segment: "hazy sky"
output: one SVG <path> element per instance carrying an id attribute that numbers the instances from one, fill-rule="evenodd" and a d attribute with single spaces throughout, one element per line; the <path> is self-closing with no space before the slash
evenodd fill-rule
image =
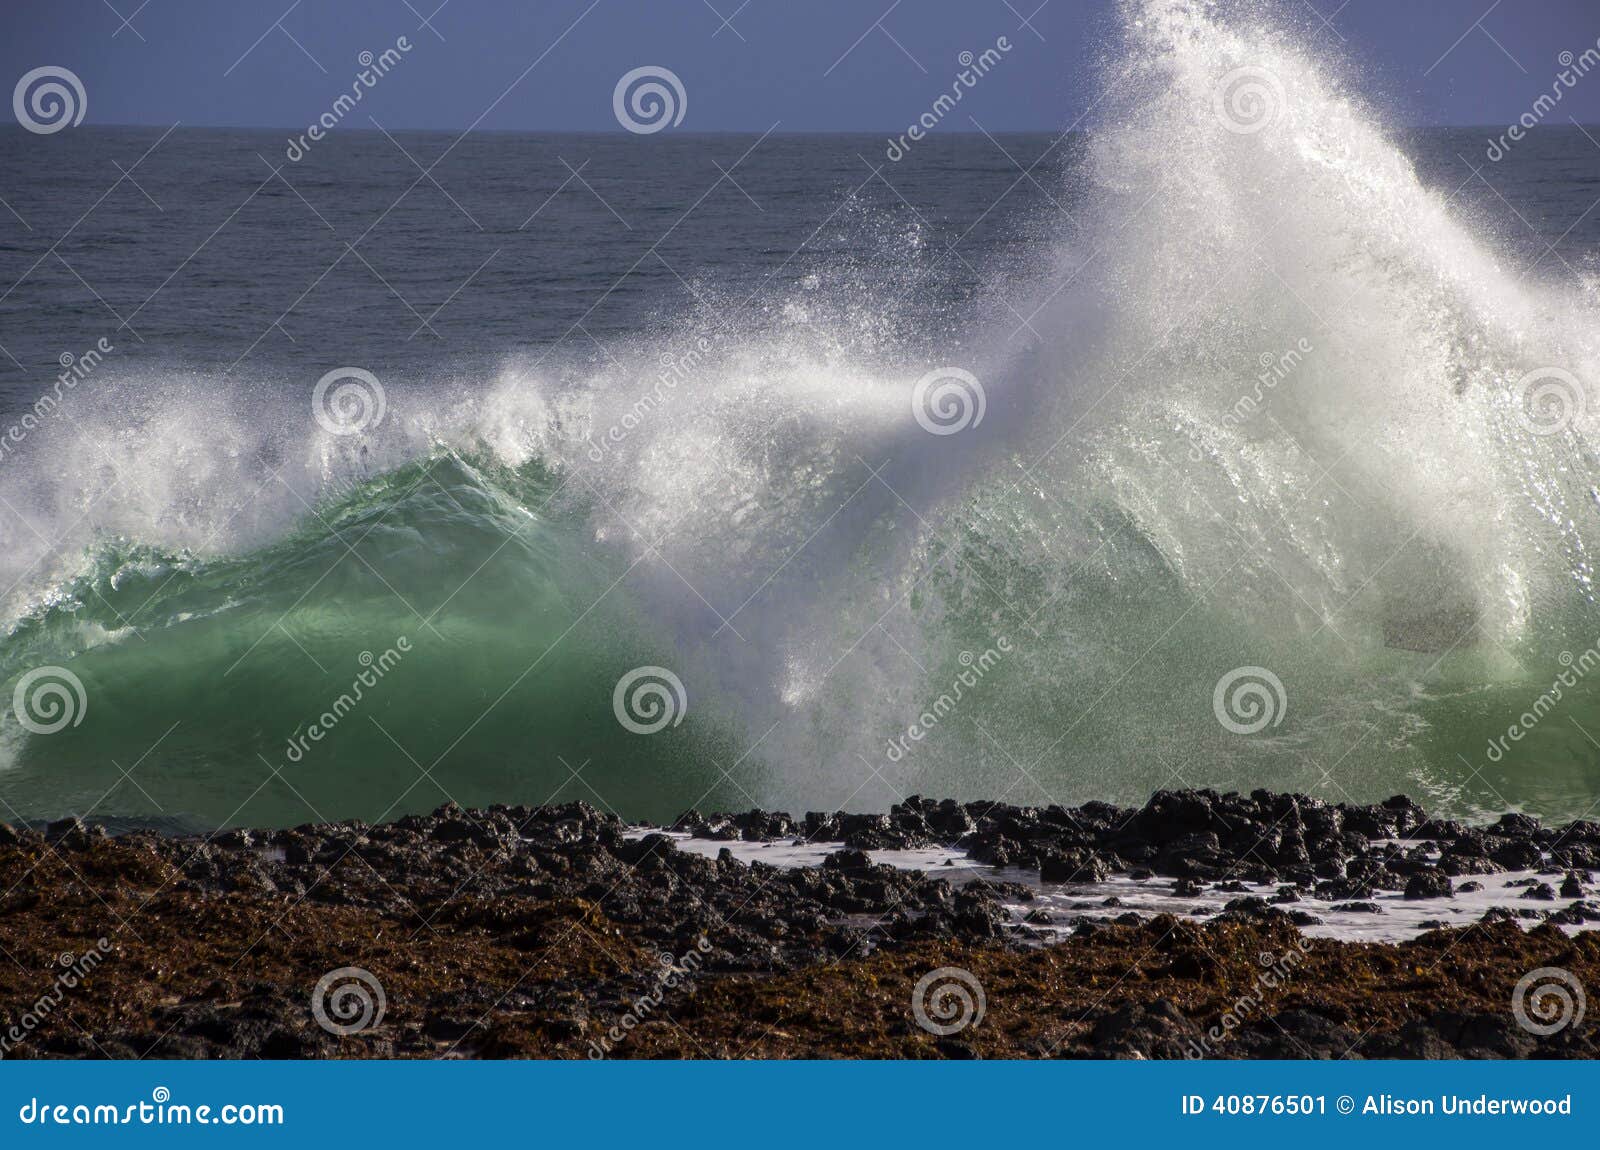
<path id="1" fill-rule="evenodd" d="M 980 52 L 1004 34 L 1014 46 L 1003 65 L 974 91 L 963 108 L 990 130 L 1056 129 L 1074 120 L 1093 98 L 1091 68 L 1112 17 L 1113 0 L 715 0 L 298 0 L 15 0 L 0 0 L 0 73 L 9 87 L 33 67 L 58 64 L 80 76 L 88 93 L 87 122 L 304 127 L 354 81 L 361 51 L 380 52 L 404 34 L 414 48 L 362 107 L 387 127 L 615 131 L 611 94 L 620 75 L 643 64 L 671 68 L 689 93 L 682 131 L 759 130 L 901 130 L 951 83 L 962 51 Z M 1401 123 L 1505 124 L 1551 88 L 1561 52 L 1580 54 L 1600 37 L 1600 2 L 1580 0 L 1282 0 L 1281 9 L 1316 33 L 1318 45 L 1354 58 L 1373 98 Z M 1568 93 L 1554 122 L 1600 121 L 1599 68 Z"/>

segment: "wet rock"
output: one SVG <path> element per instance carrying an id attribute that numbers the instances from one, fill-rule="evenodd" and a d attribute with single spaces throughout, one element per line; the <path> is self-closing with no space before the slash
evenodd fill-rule
<path id="1" fill-rule="evenodd" d="M 1267 1020 L 1252 1023 L 1241 1029 L 1234 1040 L 1230 1052 L 1254 1058 L 1295 1059 L 1342 1059 L 1355 1050 L 1362 1036 L 1348 1027 L 1317 1012 L 1306 1010 L 1286 1010 Z"/>
<path id="2" fill-rule="evenodd" d="M 1492 828 L 1494 832 L 1511 838 L 1530 839 L 1536 836 L 1541 829 L 1539 820 L 1531 816 L 1518 813 L 1508 813 L 1503 815 Z"/>
<path id="3" fill-rule="evenodd" d="M 1537 1049 L 1537 1041 L 1508 1015 L 1471 1014 L 1440 1010 L 1429 1018 L 1428 1025 L 1449 1046 L 1458 1052 L 1457 1056 L 1465 1058 L 1526 1058 Z"/>
<path id="4" fill-rule="evenodd" d="M 1450 878 L 1442 873 L 1434 872 L 1421 872 L 1413 875 L 1407 883 L 1404 892 L 1404 897 L 1409 900 L 1415 900 L 1453 896 L 1454 892 Z"/>
<path id="5" fill-rule="evenodd" d="M 1317 898 L 1330 901 L 1345 900 L 1358 900 L 1370 898 L 1374 892 L 1371 884 L 1347 879 L 1339 879 L 1317 882 L 1314 892 Z"/>
<path id="6" fill-rule="evenodd" d="M 854 871 L 864 871 L 873 867 L 872 858 L 862 849 L 846 849 L 830 853 L 822 861 L 821 866 L 827 870 Z"/>
<path id="7" fill-rule="evenodd" d="M 1538 866 L 1542 859 L 1542 853 L 1536 845 L 1529 841 L 1501 841 L 1490 848 L 1490 858 L 1500 867 L 1507 870 L 1531 869 Z"/>
<path id="8" fill-rule="evenodd" d="M 1101 883 L 1110 875 L 1110 868 L 1096 855 L 1077 852 L 1069 855 L 1054 855 L 1042 857 L 1039 861 L 1040 876 L 1043 881 L 1065 883 Z"/>
<path id="9" fill-rule="evenodd" d="M 68 850 L 77 851 L 87 850 L 96 838 L 102 839 L 106 837 L 103 827 L 95 826 L 86 826 L 77 816 L 52 822 L 47 825 L 45 832 L 45 841 Z"/>
<path id="10" fill-rule="evenodd" d="M 1546 921 L 1553 923 L 1578 927 L 1591 923 L 1600 922 L 1600 905 L 1589 901 L 1580 900 L 1572 902 L 1567 908 L 1549 914 Z"/>
<path id="11" fill-rule="evenodd" d="M 1093 1051 L 1096 1057 L 1123 1059 L 1182 1059 L 1190 1056 L 1191 1049 L 1198 1049 L 1203 1039 L 1202 1030 L 1187 1018 L 1175 1004 L 1166 999 L 1158 999 L 1148 1004 L 1130 1003 L 1096 1022 L 1092 1035 Z"/>

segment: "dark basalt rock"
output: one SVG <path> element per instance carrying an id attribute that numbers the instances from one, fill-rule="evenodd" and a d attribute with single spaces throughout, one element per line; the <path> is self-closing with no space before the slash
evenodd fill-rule
<path id="1" fill-rule="evenodd" d="M 869 854 L 859 849 L 848 849 L 831 853 L 823 858 L 821 865 L 824 870 L 863 872 L 873 869 L 874 865 Z"/>
<path id="2" fill-rule="evenodd" d="M 1199 1026 L 1189 1020 L 1177 1006 L 1167 999 L 1158 999 L 1148 1004 L 1131 1003 L 1097 1021 L 1091 1034 L 1094 1057 L 1118 1059 L 1154 1059 L 1173 1060 L 1193 1057 L 1192 1051 L 1201 1049 L 1203 1035 Z"/>
<path id="3" fill-rule="evenodd" d="M 1361 1038 L 1359 1033 L 1319 1013 L 1307 1010 L 1286 1010 L 1267 1020 L 1254 1022 L 1242 1028 L 1229 1046 L 1229 1053 L 1237 1056 L 1280 1059 L 1341 1059 L 1356 1047 Z"/>
<path id="4" fill-rule="evenodd" d="M 1404 897 L 1409 900 L 1414 900 L 1453 896 L 1454 892 L 1450 878 L 1442 873 L 1434 872 L 1420 872 L 1413 875 L 1407 883 L 1404 892 Z"/>
<path id="5" fill-rule="evenodd" d="M 98 840 L 103 840 L 107 837 L 105 829 L 101 825 L 86 826 L 82 820 L 75 816 L 50 823 L 45 828 L 45 840 L 63 849 L 74 851 L 86 851 Z"/>
<path id="6" fill-rule="evenodd" d="M 1589 923 L 1600 922 L 1600 905 L 1593 902 L 1578 900 L 1562 910 L 1549 913 L 1546 921 L 1563 925 L 1582 926 Z"/>
<path id="7" fill-rule="evenodd" d="M 914 796 L 882 815 L 810 812 L 798 826 L 782 814 L 700 815 L 690 811 L 674 826 L 706 838 L 782 838 L 797 833 L 807 842 L 837 842 L 856 849 L 911 848 L 938 844 L 965 851 L 975 862 L 1036 869 L 1047 882 L 1096 882 L 1113 873 L 1211 883 L 1224 893 L 1248 893 L 1243 883 L 1289 885 L 1331 901 L 1366 902 L 1376 890 L 1411 891 L 1411 897 L 1441 897 L 1452 878 L 1540 867 L 1549 851 L 1555 874 L 1600 864 L 1600 824 L 1584 822 L 1549 830 L 1527 816 L 1509 815 L 1488 826 L 1473 827 L 1456 820 L 1433 819 L 1404 795 L 1371 805 L 1331 804 L 1310 797 L 1258 790 L 1246 795 L 1198 789 L 1157 792 L 1137 811 L 1094 802 L 1075 808 L 1014 806 L 1006 803 L 936 801 Z M 1579 898 L 1579 889 L 1564 882 L 1562 897 Z M 1193 892 L 1186 886 L 1174 889 L 1183 898 Z"/>
<path id="8" fill-rule="evenodd" d="M 1079 851 L 1068 854 L 1052 854 L 1040 856 L 1038 864 L 1041 880 L 1048 882 L 1073 883 L 1098 883 L 1104 881 L 1112 871 L 1105 860 L 1094 854 Z"/>
<path id="9" fill-rule="evenodd" d="M 1490 846 L 1489 857 L 1504 870 L 1530 869 L 1538 866 L 1543 857 L 1539 847 L 1529 840 L 1496 842 Z"/>
<path id="10" fill-rule="evenodd" d="M 698 955 L 697 990 L 685 988 L 667 1012 L 714 1055 L 741 1053 L 762 1029 L 775 1035 L 757 1056 L 1066 1054 L 1132 1058 L 1197 1056 L 1566 1057 L 1600 1055 L 1590 1026 L 1538 1040 L 1516 1028 L 1505 1005 L 1518 976 L 1545 964 L 1570 968 L 1593 986 L 1598 934 L 1565 935 L 1559 928 L 1600 923 L 1598 904 L 1578 897 L 1590 876 L 1558 852 L 1600 846 L 1600 828 L 1544 829 L 1532 820 L 1502 820 L 1486 831 L 1426 818 L 1405 800 L 1360 808 L 1262 792 L 1245 795 L 1168 791 L 1137 812 L 1093 803 L 1073 810 L 911 800 L 882 815 L 685 814 L 677 824 L 719 842 L 816 838 L 830 850 L 824 866 L 791 870 L 684 851 L 670 835 L 636 832 L 587 804 L 464 810 L 453 805 L 379 826 L 346 822 L 269 832 L 229 831 L 210 839 L 118 835 L 66 819 L 50 828 L 0 827 L 0 859 L 16 888 L 0 900 L 8 950 L 20 945 L 28 966 L 6 983 L 6 1008 L 38 998 L 36 971 L 102 928 L 102 894 L 130 914 L 152 899 L 139 924 L 153 942 L 127 934 L 74 1001 L 74 1014 L 93 1009 L 93 1044 L 68 1025 L 32 1036 L 25 1053 L 44 1056 L 297 1057 L 578 1055 L 650 989 L 660 956 Z M 1391 949 L 1312 940 L 1304 962 L 1259 1012 L 1214 1042 L 1206 1031 L 1261 971 L 1258 955 L 1290 953 L 1308 891 L 1348 912 L 1380 913 L 1375 891 L 1437 898 L 1451 889 L 1447 859 L 1492 869 L 1513 844 L 1550 859 L 1541 877 L 1518 882 L 1478 930 L 1443 930 Z M 1228 907 L 1210 923 L 1124 913 L 1112 924 L 1008 910 L 1031 897 L 1019 884 L 952 881 L 875 864 L 858 842 L 955 841 L 1012 853 L 1020 865 L 1166 875 L 1148 893 L 1195 898 L 1210 868 Z M 339 964 L 370 965 L 390 989 L 390 1019 L 374 1033 L 335 1039 L 309 1021 L 306 997 L 319 974 Z M 943 1044 L 914 1027 L 907 1001 L 917 978 L 940 965 L 969 967 L 987 986 L 992 1021 Z M 195 954 L 250 952 L 247 961 L 204 985 L 179 940 L 192 929 Z M 631 1053 L 697 1053 L 658 1019 L 636 1029 Z M 1415 837 L 1398 843 L 1367 838 L 1366 827 Z"/>

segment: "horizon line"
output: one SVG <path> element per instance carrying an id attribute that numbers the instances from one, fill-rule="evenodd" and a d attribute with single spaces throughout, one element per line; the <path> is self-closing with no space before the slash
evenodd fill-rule
<path id="1" fill-rule="evenodd" d="M 581 135 L 635 138 L 641 135 L 622 128 L 566 128 L 544 127 L 504 128 L 385 126 L 381 128 L 341 127 L 324 130 L 328 133 L 381 135 L 386 132 L 496 135 Z M 660 135 L 662 139 L 677 137 L 736 136 L 874 136 L 903 134 L 904 128 L 796 128 L 790 129 L 718 128 L 714 129 L 678 129 Z M 110 121 L 85 123 L 79 128 L 100 129 L 201 130 L 302 134 L 307 130 L 304 126 L 218 123 L 186 123 L 180 120 L 174 123 Z M 1053 127 L 1002 128 L 987 130 L 955 129 L 936 132 L 937 136 L 1065 135 L 1084 134 L 1094 129 L 1075 126 L 1064 129 Z M 1395 125 L 1402 130 L 1437 129 L 1503 131 L 1504 125 L 1493 123 L 1426 122 Z M 1542 124 L 1523 130 L 1528 133 L 1550 129 L 1568 130 L 1600 127 L 1600 120 L 1581 123 L 1574 120 L 1566 124 Z M 22 124 L 11 123 L 0 126 L 26 132 Z M 924 139 L 936 138 L 932 131 Z"/>

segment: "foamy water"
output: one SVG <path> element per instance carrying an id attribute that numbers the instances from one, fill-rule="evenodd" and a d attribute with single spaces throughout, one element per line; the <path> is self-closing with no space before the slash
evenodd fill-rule
<path id="1" fill-rule="evenodd" d="M 1093 883 L 1045 883 L 1036 871 L 977 863 L 960 850 L 928 848 L 911 850 L 867 850 L 874 863 L 923 872 L 958 886 L 973 882 L 1017 883 L 1033 891 L 1031 900 L 1002 899 L 1013 930 L 1043 941 L 1067 937 L 1083 921 L 1107 921 L 1132 913 L 1144 918 L 1165 913 L 1203 923 L 1221 912 L 1229 901 L 1252 896 L 1272 900 L 1282 883 L 1245 884 L 1245 891 L 1224 891 L 1207 881 L 1198 895 L 1180 897 L 1173 892 L 1173 877 L 1132 878 L 1124 872 Z M 1574 900 L 1540 901 L 1520 897 L 1532 881 L 1559 886 L 1562 877 L 1527 869 L 1457 880 L 1456 886 L 1474 880 L 1482 887 L 1446 898 L 1408 899 L 1399 891 L 1378 891 L 1362 901 L 1378 906 L 1377 912 L 1333 909 L 1354 899 L 1326 900 L 1301 892 L 1294 902 L 1276 905 L 1285 912 L 1305 912 L 1322 921 L 1299 927 L 1308 936 L 1356 942 L 1399 942 L 1440 927 L 1465 927 L 1478 923 L 1489 909 L 1551 911 L 1563 908 Z M 693 838 L 684 833 L 635 828 L 630 838 L 659 832 L 673 839 L 678 849 L 714 860 L 726 848 L 736 860 L 785 868 L 819 866 L 826 856 L 841 849 L 839 843 L 722 841 Z M 1600 921 L 1578 925 L 1557 924 L 1567 934 L 1600 928 Z M 1052 922 L 1024 921 L 1029 914 L 1041 911 L 1051 916 Z M 1532 929 L 1542 918 L 1518 918 L 1523 929 Z M 1407 848 L 1422 845 L 1420 841 L 1406 841 Z"/>

